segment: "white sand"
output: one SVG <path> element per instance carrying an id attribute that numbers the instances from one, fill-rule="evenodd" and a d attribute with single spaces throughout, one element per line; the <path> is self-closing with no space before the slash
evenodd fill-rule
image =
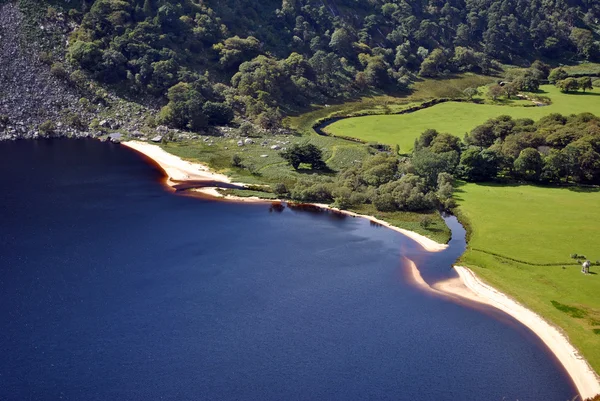
<path id="1" fill-rule="evenodd" d="M 214 181 L 228 183 L 232 181 L 225 175 L 213 172 L 206 166 L 202 164 L 189 162 L 167 152 L 158 146 L 144 142 L 138 141 L 128 141 L 121 144 L 135 150 L 151 159 L 159 165 L 165 172 L 169 178 L 168 184 L 172 186 L 178 182 L 193 181 Z"/>
<path id="2" fill-rule="evenodd" d="M 135 150 L 151 159 L 159 165 L 165 172 L 169 178 L 166 183 L 171 186 L 187 181 L 214 181 L 218 182 L 231 183 L 231 180 L 225 175 L 212 172 L 208 167 L 202 164 L 189 162 L 167 152 L 158 146 L 144 142 L 138 141 L 128 141 L 121 144 Z M 430 252 L 437 252 L 445 249 L 449 246 L 445 244 L 440 244 L 420 234 L 407 230 L 395 227 L 384 221 L 376 218 L 373 216 L 363 215 L 343 210 L 336 209 L 324 204 L 313 204 L 322 208 L 331 210 L 355 217 L 365 218 L 376 223 L 401 233 L 417 242 L 426 250 Z M 202 188 L 194 189 L 194 191 L 210 196 L 227 200 L 249 202 L 267 202 L 269 203 L 281 201 L 279 200 L 265 200 L 255 197 L 249 197 L 223 196 L 213 187 Z M 243 187 L 244 184 L 237 184 Z"/>
<path id="3" fill-rule="evenodd" d="M 459 266 L 454 267 L 460 278 L 450 279 L 430 286 L 423 280 L 417 268 L 413 262 L 409 261 L 413 279 L 417 285 L 429 291 L 455 299 L 465 299 L 494 307 L 508 314 L 530 329 L 542 340 L 561 363 L 573 381 L 580 395 L 584 399 L 591 398 L 600 393 L 600 381 L 598 376 L 587 362 L 571 344 L 565 334 L 538 315 L 499 291 L 484 283 L 469 269 Z"/>
<path id="4" fill-rule="evenodd" d="M 441 244 L 429 238 L 415 232 L 396 227 L 388 223 L 373 216 L 360 214 L 345 210 L 338 209 L 325 204 L 313 204 L 319 207 L 345 214 L 350 216 L 364 218 L 383 226 L 398 232 L 412 239 L 416 242 L 420 244 L 423 248 L 429 252 L 438 252 L 448 248 L 448 244 Z"/>

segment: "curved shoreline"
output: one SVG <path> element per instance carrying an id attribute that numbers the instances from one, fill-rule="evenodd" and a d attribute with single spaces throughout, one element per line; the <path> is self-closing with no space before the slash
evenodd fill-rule
<path id="1" fill-rule="evenodd" d="M 600 382 L 598 376 L 587 362 L 571 344 L 567 337 L 537 314 L 521 305 L 503 293 L 484 283 L 469 269 L 459 266 L 453 266 L 459 276 L 431 285 L 424 281 L 416 265 L 408 258 L 410 276 L 416 285 L 425 290 L 453 300 L 464 300 L 490 306 L 500 310 L 513 317 L 536 334 L 547 346 L 563 366 L 583 399 L 591 398 L 600 393 Z M 212 183 L 216 181 L 231 184 L 231 180 L 225 175 L 212 172 L 206 165 L 186 161 L 165 151 L 156 145 L 135 141 L 128 141 L 121 144 L 142 154 L 155 162 L 167 175 L 166 184 L 172 188 L 187 181 Z M 309 204 L 316 207 L 351 216 L 364 218 L 405 235 L 421 245 L 427 252 L 438 252 L 447 248 L 448 244 L 440 244 L 420 234 L 394 226 L 373 216 L 363 215 L 322 204 Z M 246 198 L 231 196 L 225 196 L 219 193 L 214 185 L 195 190 L 212 198 L 235 201 L 269 203 L 280 202 L 282 200 L 266 200 L 258 198 Z"/>
<path id="2" fill-rule="evenodd" d="M 555 326 L 549 323 L 539 315 L 519 303 L 503 293 L 481 281 L 470 269 L 460 266 L 453 266 L 459 276 L 430 285 L 424 281 L 417 267 L 413 261 L 407 258 L 411 277 L 418 286 L 427 291 L 452 299 L 467 300 L 496 308 L 514 318 L 533 332 L 548 348 L 555 356 L 567 372 L 581 396 L 584 400 L 600 394 L 600 379 L 585 359 L 569 341 L 568 337 Z"/>
<path id="3" fill-rule="evenodd" d="M 267 200 L 254 197 L 246 198 L 220 194 L 213 183 L 218 182 L 243 186 L 245 184 L 232 183 L 230 178 L 223 174 L 213 172 L 205 164 L 189 162 L 167 152 L 158 146 L 144 142 L 136 141 L 128 141 L 121 144 L 142 154 L 157 163 L 167 176 L 166 184 L 173 189 L 178 185 L 187 182 L 204 182 L 211 185 L 201 188 L 197 188 L 193 190 L 212 198 L 235 201 L 260 203 L 284 202 L 281 200 Z M 312 203 L 313 206 L 354 217 L 365 218 L 376 224 L 392 229 L 412 239 L 423 247 L 428 252 L 438 252 L 446 249 L 448 245 L 435 242 L 429 238 L 415 232 L 393 226 L 386 222 L 375 217 L 338 209 L 325 204 Z"/>

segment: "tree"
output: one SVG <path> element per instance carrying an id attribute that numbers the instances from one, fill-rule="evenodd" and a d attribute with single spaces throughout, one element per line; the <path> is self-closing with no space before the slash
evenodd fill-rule
<path id="1" fill-rule="evenodd" d="M 452 174 L 458 164 L 459 158 L 458 152 L 452 150 L 444 153 L 434 153 L 429 150 L 425 149 L 414 153 L 411 162 L 412 165 L 416 174 L 425 179 L 425 184 L 432 188 L 436 186 L 439 174 L 444 173 L 448 173 Z"/>
<path id="2" fill-rule="evenodd" d="M 499 170 L 501 158 L 495 151 L 488 149 L 483 149 L 476 147 L 471 147 L 461 154 L 460 162 L 457 170 L 460 176 L 466 180 L 476 182 L 487 181 L 495 178 Z"/>
<path id="3" fill-rule="evenodd" d="M 233 120 L 234 114 L 232 108 L 226 104 L 222 103 L 209 101 L 203 104 L 202 111 L 206 116 L 210 125 L 225 125 L 229 123 Z"/>
<path id="4" fill-rule="evenodd" d="M 514 169 L 517 174 L 522 178 L 526 180 L 533 181 L 537 181 L 540 177 L 542 170 L 543 166 L 543 162 L 540 153 L 536 149 L 530 148 L 526 148 L 520 152 L 519 157 L 515 160 L 514 165 Z"/>
<path id="5" fill-rule="evenodd" d="M 143 12 L 146 18 L 151 18 L 154 14 L 154 5 L 152 0 L 145 0 L 144 3 L 143 8 Z"/>
<path id="6" fill-rule="evenodd" d="M 594 36 L 591 30 L 574 27 L 571 32 L 570 38 L 575 45 L 578 51 L 579 55 L 588 58 L 593 57 L 595 50 Z"/>
<path id="7" fill-rule="evenodd" d="M 260 51 L 260 41 L 251 35 L 245 39 L 238 36 L 229 38 L 222 42 L 213 46 L 214 50 L 218 52 L 220 56 L 219 63 L 226 68 L 236 68 L 243 62 L 251 59 L 257 56 Z"/>
<path id="8" fill-rule="evenodd" d="M 503 92 L 503 88 L 500 85 L 496 84 L 495 85 L 491 85 L 488 89 L 487 96 L 491 98 L 494 101 L 498 100 L 496 99 L 501 96 Z"/>
<path id="9" fill-rule="evenodd" d="M 470 100 L 472 100 L 475 95 L 476 97 L 479 93 L 479 90 L 476 88 L 468 87 L 470 88 L 466 88 L 463 92 L 466 97 Z"/>
<path id="10" fill-rule="evenodd" d="M 591 77 L 583 77 L 578 79 L 578 84 L 579 88 L 583 90 L 585 93 L 586 89 L 592 90 L 593 88 L 593 86 Z"/>
<path id="11" fill-rule="evenodd" d="M 556 85 L 562 92 L 566 92 L 577 91 L 579 88 L 579 84 L 577 79 L 573 78 L 567 78 L 565 79 L 557 82 Z"/>
<path id="12" fill-rule="evenodd" d="M 302 163 L 310 164 L 312 168 L 316 170 L 325 169 L 326 165 L 322 158 L 322 151 L 315 145 L 308 143 L 303 145 L 295 144 L 293 145 L 281 153 L 281 157 L 285 159 L 296 171 Z"/>
<path id="13" fill-rule="evenodd" d="M 551 71 L 548 77 L 548 80 L 551 84 L 555 84 L 559 81 L 566 79 L 568 77 L 568 73 L 562 68 L 560 67 L 552 70 Z"/>
<path id="14" fill-rule="evenodd" d="M 505 95 L 506 95 L 507 99 L 509 99 L 514 96 L 517 95 L 519 90 L 517 85 L 514 83 L 506 83 L 502 88 Z"/>
<path id="15" fill-rule="evenodd" d="M 444 53 L 441 49 L 434 49 L 425 59 L 421 65 L 419 75 L 426 77 L 431 77 L 438 76 L 446 62 L 446 57 Z"/>
<path id="16" fill-rule="evenodd" d="M 232 156 L 232 160 L 231 162 L 232 166 L 240 168 L 241 166 L 242 168 L 242 159 L 240 155 L 239 154 L 235 154 Z"/>
<path id="17" fill-rule="evenodd" d="M 337 28 L 333 33 L 329 45 L 332 49 L 336 50 L 339 54 L 343 55 L 348 53 L 351 49 L 352 43 L 352 36 L 346 28 Z"/>

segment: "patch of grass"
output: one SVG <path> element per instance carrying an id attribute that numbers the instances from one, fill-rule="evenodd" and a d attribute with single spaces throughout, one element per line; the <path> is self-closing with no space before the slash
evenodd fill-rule
<path id="1" fill-rule="evenodd" d="M 225 195 L 230 195 L 240 197 L 257 197 L 263 199 L 276 199 L 278 198 L 275 194 L 268 192 L 256 190 L 251 190 L 229 189 L 221 189 L 218 191 Z"/>
<path id="2" fill-rule="evenodd" d="M 596 371 L 600 371 L 600 337 L 592 335 L 592 328 L 600 318 L 600 274 L 583 275 L 580 268 L 569 256 L 574 253 L 584 254 L 592 260 L 600 259 L 600 249 L 598 245 L 598 222 L 600 218 L 600 189 L 558 188 L 525 185 L 519 186 L 467 184 L 461 183 L 455 192 L 460 218 L 469 225 L 469 250 L 461 258 L 460 263 L 472 269 L 487 282 L 516 299 L 563 329 L 573 343 L 584 355 Z M 560 263 L 552 266 L 535 266 L 528 263 Z M 473 248 L 480 249 L 488 252 L 477 252 Z"/>
<path id="3" fill-rule="evenodd" d="M 594 329 L 592 330 L 594 334 L 600 335 L 600 329 Z"/>
<path id="4" fill-rule="evenodd" d="M 576 65 L 570 66 L 564 66 L 565 71 L 571 76 L 587 76 L 600 75 L 600 63 L 581 63 Z"/>
<path id="5" fill-rule="evenodd" d="M 387 222 L 397 227 L 413 231 L 428 237 L 439 243 L 447 243 L 450 239 L 451 233 L 438 212 L 423 213 L 405 212 L 400 211 L 394 212 L 383 212 L 377 211 L 373 205 L 365 204 L 357 207 L 350 208 L 353 212 L 366 215 L 370 215 Z M 424 217 L 429 217 L 431 221 L 431 225 L 425 228 L 420 225 Z"/>
<path id="6" fill-rule="evenodd" d="M 451 78 L 423 80 L 415 83 L 409 92 L 404 96 L 397 96 L 379 95 L 362 98 L 354 101 L 324 106 L 316 106 L 315 110 L 295 116 L 287 117 L 286 122 L 289 127 L 307 134 L 315 134 L 311 127 L 319 120 L 333 117 L 363 115 L 381 115 L 397 113 L 410 107 L 415 106 L 424 101 L 439 98 L 463 98 L 463 90 L 469 87 L 478 87 L 493 82 L 496 78 L 469 73 Z"/>
<path id="7" fill-rule="evenodd" d="M 574 318 L 583 318 L 587 316 L 586 312 L 578 308 L 559 303 L 559 302 L 552 300 L 551 302 L 554 307 L 559 310 L 565 313 Z"/>
<path id="8" fill-rule="evenodd" d="M 415 139 L 425 130 L 431 128 L 436 129 L 441 132 L 447 132 L 460 137 L 485 121 L 503 114 L 510 115 L 515 118 L 530 118 L 537 120 L 551 113 L 560 113 L 565 115 L 576 114 L 584 112 L 598 113 L 600 109 L 600 89 L 595 89 L 586 93 L 575 93 L 565 94 L 560 92 L 556 87 L 549 85 L 544 85 L 538 95 L 549 96 L 553 103 L 543 107 L 520 107 L 514 104 L 500 105 L 450 102 L 436 105 L 432 107 L 409 114 L 397 115 L 366 116 L 341 120 L 328 126 L 325 131 L 334 135 L 340 135 L 358 138 L 368 142 L 372 141 L 392 145 L 399 144 L 402 152 L 406 153 L 412 150 Z"/>

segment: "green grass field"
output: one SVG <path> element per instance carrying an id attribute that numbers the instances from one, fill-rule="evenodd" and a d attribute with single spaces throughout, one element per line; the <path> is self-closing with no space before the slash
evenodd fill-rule
<path id="1" fill-rule="evenodd" d="M 516 186 L 461 184 L 455 193 L 462 220 L 467 222 L 470 232 L 469 249 L 459 262 L 471 268 L 483 279 L 534 310 L 565 330 L 575 346 L 580 349 L 596 371 L 600 373 L 600 267 L 592 266 L 590 275 L 583 275 L 570 254 L 582 254 L 595 261 L 600 259 L 599 225 L 600 217 L 600 189 L 554 188 L 524 185 Z M 552 266 L 541 266 L 532 264 L 559 264 Z"/>
<path id="2" fill-rule="evenodd" d="M 546 85 L 541 88 L 541 95 L 552 98 L 552 105 L 541 107 L 524 107 L 516 105 L 496 105 L 450 102 L 441 104 L 409 114 L 401 115 L 382 115 L 351 118 L 339 121 L 327 127 L 326 131 L 334 135 L 341 135 L 355 137 L 370 142 L 377 142 L 392 145 L 398 144 L 403 154 L 411 151 L 415 140 L 422 132 L 429 128 L 463 137 L 465 133 L 489 119 L 505 114 L 518 118 L 531 118 L 536 120 L 551 113 L 571 114 L 585 112 L 599 113 L 600 107 L 600 89 L 596 88 L 592 92 L 566 94 L 562 93 L 552 85 Z"/>
<path id="3" fill-rule="evenodd" d="M 416 82 L 410 92 L 402 96 L 396 96 L 380 95 L 366 96 L 358 100 L 325 106 L 316 106 L 312 111 L 295 116 L 288 117 L 285 122 L 289 127 L 306 134 L 314 134 L 312 127 L 318 120 L 331 117 L 362 115 L 381 115 L 395 113 L 412 106 L 417 105 L 424 101 L 444 97 L 453 98 L 463 96 L 463 90 L 469 87 L 477 87 L 488 84 L 496 80 L 496 78 L 469 73 L 450 78 L 442 79 L 430 79 Z"/>

